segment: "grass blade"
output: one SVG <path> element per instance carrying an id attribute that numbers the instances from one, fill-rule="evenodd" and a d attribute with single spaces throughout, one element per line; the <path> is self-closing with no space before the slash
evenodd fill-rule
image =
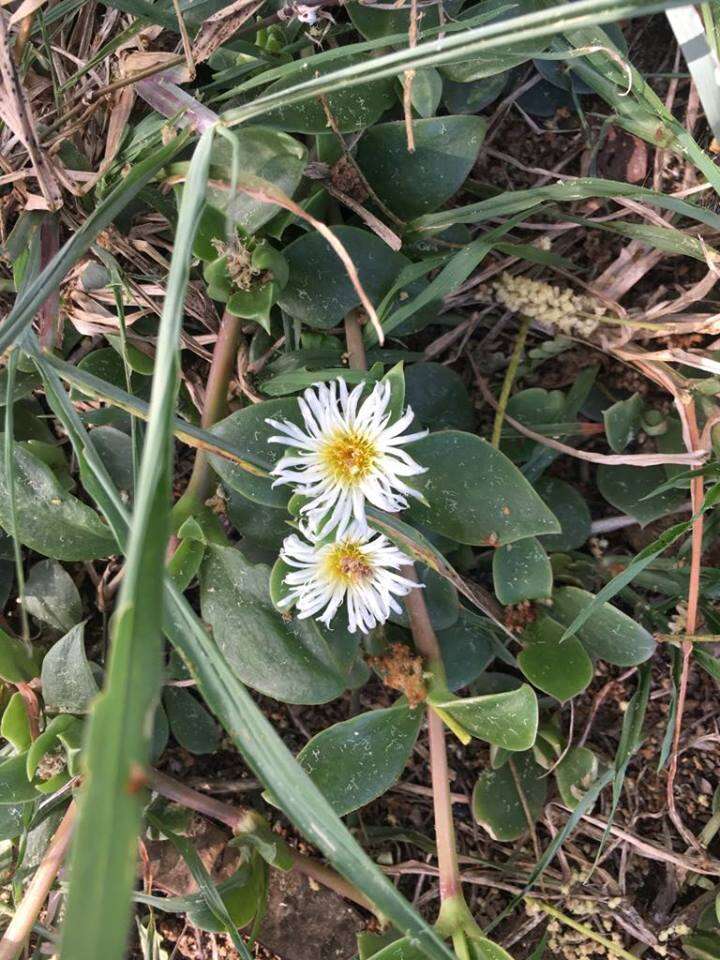
<path id="1" fill-rule="evenodd" d="M 390 76 L 395 76 L 404 71 L 469 59 L 483 52 L 531 39 L 554 36 L 560 31 L 566 31 L 659 11 L 682 5 L 683 0 L 641 0 L 633 3 L 620 0 L 579 0 L 569 3 L 559 4 L 550 10 L 541 10 L 485 25 L 457 34 L 453 34 L 350 66 L 258 98 L 252 102 L 226 112 L 221 118 L 230 125 L 241 123 L 281 106 L 288 106 L 319 95 Z"/>
<path id="2" fill-rule="evenodd" d="M 113 385 L 66 362 L 50 353 L 44 353 L 38 360 L 42 369 L 46 370 L 50 367 L 59 374 L 61 379 L 87 396 L 97 400 L 107 402 L 139 419 L 147 421 L 150 414 L 150 408 L 148 403 Z M 172 421 L 172 431 L 177 438 L 190 446 L 213 453 L 230 460 L 246 471 L 258 476 L 267 476 L 272 466 L 269 462 L 248 456 L 244 451 L 209 432 L 175 416 Z"/>
<path id="3" fill-rule="evenodd" d="M 151 721 L 161 682 L 164 560 L 169 530 L 169 507 L 171 496 L 172 417 L 177 388 L 177 351 L 194 234 L 204 201 L 213 135 L 211 131 L 200 139 L 191 163 L 190 174 L 183 197 L 159 333 L 148 426 L 131 531 L 106 686 L 91 715 L 86 761 L 87 779 L 73 851 L 70 885 L 60 960 L 120 960 L 124 953 L 136 859 L 136 842 L 142 811 L 142 769 L 148 758 Z"/>

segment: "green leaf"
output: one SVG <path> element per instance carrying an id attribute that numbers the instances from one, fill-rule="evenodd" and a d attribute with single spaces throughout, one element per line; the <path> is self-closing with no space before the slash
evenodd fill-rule
<path id="1" fill-rule="evenodd" d="M 339 130 L 344 133 L 363 129 L 373 123 L 388 109 L 393 105 L 394 97 L 392 82 L 388 78 L 364 82 L 360 91 L 347 91 L 340 89 L 327 95 L 327 104 Z M 283 92 L 294 85 L 295 78 L 289 77 L 271 84 L 264 93 L 268 98 L 277 97 L 286 103 L 264 116 L 264 120 L 287 131 L 302 133 L 324 133 L 327 129 L 327 117 L 319 102 L 315 99 L 294 103 L 283 96 Z M 313 73 L 321 77 L 332 72 L 333 68 L 346 69 L 363 59 L 351 54 L 336 64 L 317 64 Z"/>
<path id="2" fill-rule="evenodd" d="M 408 367 L 405 372 L 405 403 L 412 408 L 419 423 L 433 431 L 447 429 L 454 429 L 470 431 L 474 428 L 475 418 L 473 403 L 461 377 L 450 368 L 438 363 L 417 363 Z"/>
<path id="3" fill-rule="evenodd" d="M 585 747 L 576 747 L 569 751 L 555 769 L 554 773 L 556 781 L 563 803 L 571 810 L 575 810 L 581 798 L 598 776 L 599 770 L 599 764 L 596 755 L 589 749 Z"/>
<path id="4" fill-rule="evenodd" d="M 27 611 L 37 619 L 58 631 L 64 633 L 71 629 L 82 618 L 82 605 L 78 589 L 70 576 L 58 562 L 53 560 L 45 560 L 33 565 L 25 585 L 24 600 Z"/>
<path id="5" fill-rule="evenodd" d="M 84 623 L 76 625 L 63 637 L 54 644 L 43 659 L 41 674 L 44 701 L 47 709 L 52 712 L 71 713 L 82 713 L 87 711 L 91 702 L 98 692 L 97 682 L 86 657 L 84 645 Z"/>
<path id="6" fill-rule="evenodd" d="M 17 683 L 26 682 L 37 675 L 37 666 L 21 641 L 0 629 L 0 678 L 11 683 Z"/>
<path id="7" fill-rule="evenodd" d="M 577 489 L 565 481 L 554 477 L 543 477 L 536 485 L 536 490 L 560 523 L 561 533 L 545 535 L 539 538 L 542 545 L 550 552 L 573 550 L 583 547 L 591 533 L 591 514 L 585 499 Z"/>
<path id="8" fill-rule="evenodd" d="M 163 692 L 163 703 L 171 731 L 180 745 L 195 755 L 201 755 L 211 753 L 216 750 L 219 742 L 219 731 L 217 725 L 202 704 L 188 691 L 180 687 L 166 686 Z"/>
<path id="9" fill-rule="evenodd" d="M 28 717 L 24 699 L 20 693 L 16 692 L 12 696 L 4 710 L 0 724 L 0 735 L 11 743 L 16 752 L 22 752 L 27 750 L 32 741 Z"/>
<path id="10" fill-rule="evenodd" d="M 281 444 L 272 444 L 268 442 L 270 436 L 276 434 L 277 430 L 266 422 L 267 418 L 282 420 L 286 419 L 301 426 L 303 422 L 296 398 L 285 398 L 251 405 L 230 415 L 212 428 L 212 433 L 223 440 L 242 446 L 251 456 L 260 458 L 267 463 L 269 471 L 283 457 L 284 450 Z M 290 495 L 286 486 L 272 488 L 273 478 L 259 476 L 249 473 L 233 462 L 218 455 L 211 455 L 210 460 L 214 468 L 225 484 L 249 499 L 267 506 L 281 508 L 286 507 Z"/>
<path id="11" fill-rule="evenodd" d="M 651 634 L 628 616 L 608 603 L 602 603 L 590 615 L 578 631 L 579 638 L 590 655 L 619 666 L 634 666 L 650 658 L 655 650 L 656 644 Z M 552 616 L 567 628 L 578 614 L 594 601 L 594 595 L 577 587 L 567 586 L 556 590 L 553 597 Z"/>
<path id="12" fill-rule="evenodd" d="M 279 298 L 279 303 L 283 310 L 314 328 L 332 328 L 352 309 L 360 304 L 357 292 L 346 272 L 341 266 L 336 253 L 321 234 L 313 232 L 304 234 L 283 250 L 289 266 L 289 279 Z M 342 243 L 356 268 L 362 285 L 372 303 L 378 303 L 391 288 L 396 277 L 408 262 L 405 257 L 391 250 L 381 239 L 371 232 L 348 226 L 333 227 L 333 232 Z"/>
<path id="13" fill-rule="evenodd" d="M 114 550 L 114 540 L 110 531 L 95 511 L 67 492 L 58 481 L 51 469 L 38 458 L 16 443 L 13 448 L 17 534 L 20 542 L 44 556 L 66 561 L 89 560 L 108 556 Z M 10 525 L 10 496 L 4 466 L 0 464 L 0 525 L 6 528 Z"/>
<path id="14" fill-rule="evenodd" d="M 212 127 L 198 140 L 183 195 L 157 341 L 150 410 L 130 534 L 104 693 L 95 703 L 89 727 L 85 761 L 87 769 L 70 867 L 70 883 L 60 956 L 62 960 L 120 960 L 125 950 L 132 892 L 136 877 L 136 852 L 143 802 L 142 792 L 133 787 L 136 770 L 148 762 L 152 729 L 151 722 L 161 683 L 164 611 L 163 582 L 170 521 L 173 409 L 177 393 L 178 352 L 194 235 L 203 204 L 213 137 Z M 103 494 L 102 483 L 96 482 L 98 495 Z M 115 506 L 113 517 L 122 515 Z"/>
<path id="15" fill-rule="evenodd" d="M 206 212 L 201 219 L 193 251 L 204 259 L 215 259 L 218 253 L 210 241 L 215 237 L 226 241 L 224 217 L 248 234 L 254 234 L 279 211 L 275 204 L 263 202 L 239 190 L 231 200 L 232 162 L 232 145 L 225 137 L 217 138 L 213 145 L 210 171 L 211 181 L 207 190 L 207 203 L 210 208 L 221 213 L 218 233 L 215 218 L 211 222 Z M 247 125 L 233 131 L 240 165 L 243 173 L 257 176 L 272 183 L 287 195 L 292 196 L 300 182 L 306 161 L 307 151 L 300 142 L 280 131 L 258 126 Z"/>
<path id="16" fill-rule="evenodd" d="M 434 116 L 440 103 L 443 87 L 443 78 L 435 68 L 427 68 L 416 71 L 413 81 L 411 92 L 411 100 L 413 108 L 421 117 L 426 118 Z"/>
<path id="17" fill-rule="evenodd" d="M 119 490 L 122 497 L 129 501 L 132 497 L 134 488 L 132 446 L 131 438 L 124 432 L 111 426 L 98 426 L 92 432 L 93 442 L 109 474 Z"/>
<path id="18" fill-rule="evenodd" d="M 622 453 L 638 432 L 642 413 L 644 408 L 644 402 L 640 394 L 636 393 L 628 399 L 619 401 L 604 410 L 603 415 L 607 439 L 611 449 L 617 453 Z"/>
<path id="19" fill-rule="evenodd" d="M 385 709 L 373 710 L 327 728 L 312 738 L 296 757 L 338 814 L 343 815 L 363 806 L 385 793 L 400 777 L 412 751 L 425 710 L 401 704 Z"/>
<path id="20" fill-rule="evenodd" d="M 643 526 L 674 511 L 687 499 L 687 495 L 683 490 L 667 489 L 656 495 L 652 495 L 653 489 L 665 483 L 667 478 L 662 466 L 653 466 L 640 469 L 630 465 L 609 466 L 604 464 L 599 466 L 597 473 L 598 488 L 605 499 L 622 512 L 634 517 Z"/>
<path id="21" fill-rule="evenodd" d="M 504 545 L 528 537 L 560 531 L 558 522 L 516 467 L 506 457 L 487 442 L 474 435 L 458 431 L 442 431 L 415 442 L 410 449 L 411 454 L 427 471 L 414 480 L 416 488 L 423 494 L 428 506 L 413 501 L 405 516 L 412 522 L 417 522 L 460 543 Z"/>
<path id="22" fill-rule="evenodd" d="M 472 736 L 511 751 L 525 751 L 535 743 L 538 724 L 538 705 L 535 693 L 527 684 L 522 684 L 518 689 L 500 693 L 495 693 L 463 699 L 447 699 L 430 695 L 429 704 L 441 715 L 446 713 Z"/>
<path id="23" fill-rule="evenodd" d="M 472 809 L 474 818 L 496 841 L 516 841 L 529 830 L 529 826 L 524 807 L 523 798 L 533 821 L 539 816 L 544 804 L 547 791 L 547 781 L 544 770 L 533 759 L 532 752 L 528 751 L 513 757 L 498 770 L 488 770 L 481 775 L 475 786 L 472 797 Z"/>
<path id="24" fill-rule="evenodd" d="M 720 960 L 720 935 L 713 933 L 693 933 L 683 939 L 683 949 L 687 957 L 691 960 Z"/>
<path id="25" fill-rule="evenodd" d="M 545 599 L 552 593 L 553 576 L 550 562 L 543 548 L 536 538 L 528 538 L 501 547 L 493 553 L 493 579 L 495 592 L 498 599 L 504 605 L 515 604 L 527 600 Z"/>
<path id="26" fill-rule="evenodd" d="M 26 770 L 26 754 L 22 753 L 0 763 L 0 805 L 13 805 L 22 804 L 37 798 L 38 794 L 34 784 L 29 780 Z"/>
<path id="27" fill-rule="evenodd" d="M 562 641 L 564 630 L 559 623 L 547 616 L 543 616 L 524 631 L 522 639 L 527 645 L 518 656 L 518 664 L 523 673 L 532 684 L 562 702 L 566 702 L 586 689 L 593 677 L 593 666 L 588 654 L 580 641 L 575 636 Z"/>
<path id="28" fill-rule="evenodd" d="M 481 117 L 461 115 L 416 120 L 412 123 L 416 149 L 412 153 L 407 150 L 407 132 L 403 121 L 374 125 L 364 134 L 357 148 L 357 161 L 369 184 L 384 203 L 404 221 L 434 211 L 448 201 L 461 187 L 474 165 L 486 131 L 486 121 Z"/>
<path id="29" fill-rule="evenodd" d="M 211 546 L 201 569 L 201 602 L 203 618 L 212 626 L 215 642 L 238 678 L 260 692 L 279 700 L 291 703 L 324 703 L 340 695 L 346 687 L 358 640 L 338 625 L 327 631 L 313 619 L 286 619 L 274 606 L 269 593 L 270 570 L 265 565 L 250 565 L 236 548 Z"/>
<path id="30" fill-rule="evenodd" d="M 510 954 L 497 944 L 486 938 L 485 937 L 468 940 L 468 947 L 472 960 L 512 960 Z"/>
<path id="31" fill-rule="evenodd" d="M 468 685 L 482 673 L 495 656 L 495 634 L 491 621 L 461 607 L 458 620 L 454 625 L 446 629 L 437 631 L 437 638 L 441 649 L 443 664 L 449 689 L 454 691 Z"/>

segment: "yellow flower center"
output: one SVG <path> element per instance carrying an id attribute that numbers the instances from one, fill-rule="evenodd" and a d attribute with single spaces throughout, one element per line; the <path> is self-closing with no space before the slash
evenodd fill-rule
<path id="1" fill-rule="evenodd" d="M 355 486 L 363 480 L 371 471 L 377 458 L 377 448 L 373 442 L 360 434 L 350 431 L 338 433 L 324 445 L 320 452 L 321 459 L 331 478 L 345 487 Z"/>
<path id="2" fill-rule="evenodd" d="M 347 587 L 363 581 L 372 576 L 373 571 L 361 547 L 348 540 L 336 543 L 328 555 L 326 561 L 327 572 L 333 581 L 340 581 Z"/>

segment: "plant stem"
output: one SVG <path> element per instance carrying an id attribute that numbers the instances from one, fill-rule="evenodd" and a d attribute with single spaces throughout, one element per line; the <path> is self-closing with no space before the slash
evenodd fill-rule
<path id="1" fill-rule="evenodd" d="M 441 904 L 450 899 L 462 895 L 462 887 L 458 864 L 445 739 L 445 729 L 442 719 L 430 708 L 428 714 L 428 727 L 436 841 L 438 856 L 439 880 Z M 445 684 L 445 673 L 439 644 L 430 620 L 422 590 L 414 589 L 404 599 L 416 648 L 426 661 L 429 668 L 438 682 Z M 403 567 L 403 575 L 410 579 L 418 581 L 414 566 Z"/>
<path id="2" fill-rule="evenodd" d="M 209 429 L 227 413 L 227 394 L 230 378 L 234 369 L 241 333 L 242 318 L 235 316 L 226 310 L 223 315 L 213 353 L 207 384 L 201 422 L 202 429 Z M 191 477 L 182 500 L 201 506 L 209 494 L 210 478 L 208 452 L 199 449 L 196 454 Z"/>
<path id="3" fill-rule="evenodd" d="M 356 308 L 348 313 L 344 319 L 344 323 L 346 339 L 348 360 L 348 364 L 351 369 L 362 370 L 367 370 L 367 361 L 361 326 L 358 319 L 358 309 Z"/>
<path id="4" fill-rule="evenodd" d="M 27 888 L 26 892 L 0 942 L 0 960 L 14 960 L 26 941 L 51 889 L 69 847 L 77 811 L 75 802 L 71 801 L 61 822 L 58 827 L 42 860 Z"/>
<path id="5" fill-rule="evenodd" d="M 502 428 L 505 412 L 512 388 L 522 356 L 527 335 L 531 320 L 527 317 L 522 315 L 513 351 L 505 375 L 498 402 L 491 441 L 494 447 L 499 447 Z"/>
<path id="6" fill-rule="evenodd" d="M 236 807 L 211 798 L 189 787 L 159 771 L 151 769 L 148 774 L 148 786 L 159 794 L 201 814 L 223 823 L 236 834 L 241 832 L 242 825 L 246 820 L 252 808 L 242 806 Z M 372 912 L 375 908 L 360 891 L 331 868 L 289 847 L 287 847 L 293 862 L 293 868 L 313 879 L 345 898 Z"/>

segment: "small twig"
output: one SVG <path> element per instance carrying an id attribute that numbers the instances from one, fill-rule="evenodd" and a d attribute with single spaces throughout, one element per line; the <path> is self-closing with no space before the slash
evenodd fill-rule
<path id="1" fill-rule="evenodd" d="M 408 152 L 414 153 L 415 147 L 412 113 L 412 87 L 416 71 L 412 69 L 404 71 L 403 88 L 403 106 Z M 408 49 L 413 49 L 417 44 L 417 0 L 411 0 L 410 17 L 408 36 Z"/>
<path id="2" fill-rule="evenodd" d="M 190 80 L 194 79 L 196 74 L 196 69 L 193 54 L 191 41 L 184 20 L 182 10 L 180 6 L 179 0 L 173 0 L 173 7 L 177 20 L 182 42 L 183 49 Z"/>
<path id="3" fill-rule="evenodd" d="M 531 839 L 536 860 L 539 860 L 541 856 L 541 850 L 535 826 L 535 820 L 530 809 L 527 798 L 514 761 L 510 758 L 508 762 L 509 767 L 516 791 L 519 797 L 528 828 Z"/>
<path id="4" fill-rule="evenodd" d="M 399 227 L 405 227 L 405 222 L 394 214 L 382 201 L 376 194 L 353 156 L 350 152 L 343 136 L 331 111 L 326 96 L 321 94 L 318 99 L 325 115 L 328 125 L 335 136 L 342 151 L 343 157 L 350 166 L 357 177 L 363 189 L 384 216 Z"/>
<path id="5" fill-rule="evenodd" d="M 591 535 L 614 532 L 632 526 L 638 525 L 640 522 L 637 518 L 627 515 L 621 515 L 612 517 L 602 518 L 591 523 Z M 668 515 L 691 512 L 692 510 L 692 505 L 689 501 L 672 510 Z"/>
<path id="6" fill-rule="evenodd" d="M 589 462 L 616 465 L 620 464 L 643 467 L 665 464 L 678 464 L 695 466 L 704 462 L 708 452 L 702 449 L 684 454 L 665 454 L 609 455 L 592 453 L 572 447 L 532 430 L 505 412 L 504 420 L 523 435 L 557 451 Z M 480 373 L 475 360 L 470 353 L 469 357 L 474 370 L 479 389 L 485 399 L 494 409 L 498 409 L 498 403 L 490 390 L 485 380 Z"/>
<path id="7" fill-rule="evenodd" d="M 685 825 L 676 807 L 674 788 L 678 765 L 678 756 L 693 645 L 692 640 L 685 638 L 682 643 L 682 663 L 676 707 L 672 747 L 669 764 L 666 791 L 669 816 L 681 837 L 691 847 L 700 850 L 701 846 L 697 838 Z M 694 517 L 691 536 L 691 559 L 687 607 L 686 630 L 688 636 L 695 634 L 697 626 L 700 585 L 704 516 L 702 509 L 704 494 L 704 481 L 702 475 L 691 479 L 691 497 Z M 694 401 L 689 397 L 686 407 L 689 449 L 694 450 L 700 446 L 700 439 Z"/>
<path id="8" fill-rule="evenodd" d="M 531 321 L 528 317 L 522 315 L 513 351 L 505 375 L 496 409 L 496 414 L 494 422 L 491 442 L 494 447 L 499 447 L 505 412 L 512 388 L 522 356 Z"/>
<path id="9" fill-rule="evenodd" d="M 18 955 L 31 932 L 34 924 L 43 907 L 66 855 L 70 842 L 77 811 L 75 802 L 71 801 L 55 833 L 43 858 L 27 888 L 26 892 L 0 942 L 0 960 L 13 960 Z"/>

